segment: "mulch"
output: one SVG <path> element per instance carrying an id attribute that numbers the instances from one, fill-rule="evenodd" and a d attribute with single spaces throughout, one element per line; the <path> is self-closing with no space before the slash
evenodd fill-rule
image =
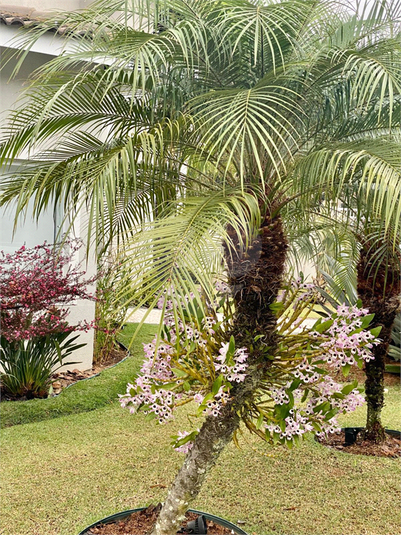
<path id="1" fill-rule="evenodd" d="M 368 440 L 364 440 L 362 431 L 358 433 L 355 443 L 348 445 L 345 442 L 345 431 L 339 431 L 341 432 L 334 433 L 325 438 L 317 438 L 316 440 L 323 445 L 345 453 L 392 458 L 399 458 L 401 455 L 401 440 L 400 436 L 396 437 L 386 433 L 386 440 L 382 443 L 376 443 Z"/>
<path id="2" fill-rule="evenodd" d="M 160 503 L 157 506 L 151 505 L 143 511 L 133 513 L 125 519 L 108 524 L 101 524 L 88 530 L 88 535 L 147 535 L 151 534 L 152 529 L 156 521 L 161 508 Z M 213 521 L 207 520 L 207 535 L 232 535 L 234 531 L 217 524 Z M 190 532 L 185 530 L 187 523 L 198 518 L 197 514 L 187 512 L 185 520 L 180 527 L 179 533 L 183 535 Z"/>
<path id="3" fill-rule="evenodd" d="M 363 434 L 359 432 L 356 442 L 351 445 L 345 445 L 345 432 L 342 431 L 337 433 L 332 434 L 325 438 L 320 439 L 315 439 L 321 444 L 345 453 L 392 458 L 399 458 L 401 455 L 401 441 L 400 439 L 387 434 L 385 443 L 377 444 L 371 441 L 363 440 Z M 351 369 L 349 376 L 346 379 L 346 381 L 352 381 L 356 379 L 360 385 L 364 384 L 366 377 L 364 371 L 356 367 Z M 391 386 L 400 385 L 400 375 L 389 373 L 384 373 L 384 387 Z M 334 373 L 330 370 L 330 374 L 336 382 L 344 382 L 344 377 L 341 371 Z"/>
<path id="4" fill-rule="evenodd" d="M 358 381 L 359 386 L 361 386 L 365 383 L 366 377 L 364 370 L 355 366 L 352 367 L 348 376 L 345 379 L 342 371 L 335 371 L 328 369 L 330 376 L 337 382 L 343 383 L 346 382 L 351 382 L 354 380 Z M 389 373 L 386 372 L 384 375 L 384 387 L 391 386 L 400 385 L 400 381 L 401 379 L 399 374 Z"/>

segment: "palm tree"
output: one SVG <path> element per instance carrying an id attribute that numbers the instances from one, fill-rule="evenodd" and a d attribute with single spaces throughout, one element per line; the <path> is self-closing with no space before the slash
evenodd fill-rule
<path id="1" fill-rule="evenodd" d="M 395 170 L 385 148 L 390 143 L 400 146 L 391 129 L 400 119 L 400 49 L 397 6 L 383 0 L 375 2 L 370 11 L 358 15 L 334 2 L 291 0 L 286 2 L 237 0 L 175 0 L 152 3 L 142 0 L 101 0 L 85 12 L 65 15 L 63 23 L 70 28 L 70 50 L 41 68 L 29 88 L 30 103 L 12 114 L 1 145 L 0 160 L 6 166 L 25 149 L 35 154 L 28 166 L 4 180 L 1 204 L 17 201 L 17 218 L 33 199 L 35 216 L 51 204 L 63 205 L 66 215 L 85 205 L 90 217 L 89 234 L 103 246 L 116 241 L 128 252 L 134 288 L 144 301 L 157 298 L 171 284 L 180 295 L 193 291 L 201 304 L 212 292 L 213 273 L 224 261 L 235 307 L 232 332 L 238 347 L 248 347 L 251 373 L 218 417 L 207 417 L 171 488 L 153 535 L 171 534 L 221 452 L 240 425 L 240 415 L 269 369 L 269 357 L 277 349 L 276 318 L 271 307 L 280 289 L 287 256 L 289 225 L 296 224 L 298 213 L 335 198 L 352 182 L 355 168 L 364 170 L 360 177 L 361 188 L 384 184 L 396 191 Z M 55 24 L 50 21 L 28 33 L 29 43 Z M 396 205 L 385 206 L 389 216 L 399 219 Z M 381 203 L 380 196 L 372 200 L 375 210 Z"/>
<path id="2" fill-rule="evenodd" d="M 361 198 L 349 196 L 342 210 L 319 215 L 321 228 L 315 235 L 315 245 L 320 259 L 320 268 L 327 271 L 325 277 L 336 299 L 341 298 L 353 303 L 360 299 L 364 308 L 374 315 L 372 328 L 380 328 L 380 343 L 372 348 L 374 359 L 365 364 L 365 391 L 367 406 L 367 418 L 364 435 L 365 440 L 382 443 L 385 439 L 385 432 L 381 420 L 381 414 L 384 403 L 384 378 L 385 366 L 396 317 L 400 309 L 400 268 L 401 264 L 400 243 L 400 228 L 386 213 L 385 207 L 390 202 L 396 202 L 396 197 L 391 197 L 394 193 L 386 184 L 382 192 L 375 188 Z M 401 153 L 397 149 L 393 156 L 394 169 L 400 176 L 401 162 Z M 383 195 L 383 205 L 378 211 L 372 207 L 372 199 L 376 194 Z"/>
<path id="3" fill-rule="evenodd" d="M 383 442 L 385 438 L 385 432 L 381 420 L 381 412 L 384 405 L 384 377 L 386 358 L 388 354 L 391 336 L 396 316 L 400 309 L 400 254 L 398 241 L 398 250 L 394 253 L 389 247 L 388 240 L 383 240 L 382 245 L 377 244 L 377 234 L 373 240 L 365 237 L 361 245 L 360 256 L 357 268 L 357 288 L 358 294 L 363 304 L 370 312 L 375 314 L 374 319 L 374 326 L 381 327 L 380 337 L 381 343 L 373 348 L 374 359 L 366 364 L 366 375 L 365 388 L 367 404 L 367 419 L 365 433 L 365 438 L 377 442 Z"/>

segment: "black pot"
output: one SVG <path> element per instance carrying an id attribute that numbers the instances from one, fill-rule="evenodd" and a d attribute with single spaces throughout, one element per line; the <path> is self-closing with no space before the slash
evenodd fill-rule
<path id="1" fill-rule="evenodd" d="M 106 524 L 120 521 L 124 519 L 130 515 L 130 514 L 147 509 L 143 507 L 142 508 L 138 508 L 121 512 L 107 517 L 103 519 L 97 521 L 80 532 L 79 535 L 88 535 L 88 531 L 92 528 L 100 524 Z M 214 522 L 233 531 L 235 535 L 248 535 L 244 530 L 232 523 L 219 517 L 206 513 L 197 510 L 189 509 L 188 512 L 200 515 L 204 515 L 206 519 Z"/>
<path id="2" fill-rule="evenodd" d="M 343 430 L 345 434 L 345 444 L 346 446 L 354 444 L 360 431 L 362 431 L 366 428 L 362 427 L 352 427 L 348 428 L 342 428 L 342 432 Z M 401 431 L 400 431 L 385 429 L 386 433 L 397 438 L 401 438 Z"/>

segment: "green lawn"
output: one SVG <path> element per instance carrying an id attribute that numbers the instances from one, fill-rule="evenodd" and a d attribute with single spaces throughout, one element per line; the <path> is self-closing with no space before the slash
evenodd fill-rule
<path id="1" fill-rule="evenodd" d="M 122 392 L 124 388 L 118 387 L 139 365 L 140 346 L 134 356 L 95 379 L 85 381 L 64 391 L 72 398 L 59 406 L 59 413 L 70 409 L 58 418 L 55 403 L 63 397 L 42 401 L 52 404 L 46 413 L 47 420 L 28 423 L 3 429 L 1 439 L 1 513 L 0 530 L 3 535 L 76 535 L 82 529 L 96 520 L 119 511 L 163 500 L 167 489 L 183 459 L 183 455 L 174 452 L 169 445 L 171 436 L 179 429 L 189 429 L 187 417 L 192 408 L 187 406 L 180 409 L 176 420 L 162 427 L 153 422 L 147 423 L 142 415 L 132 415 L 118 406 L 111 392 Z M 231 445 L 222 455 L 193 507 L 213 513 L 235 522 L 241 520 L 246 522 L 242 527 L 251 535 L 400 535 L 400 466 L 397 460 L 349 455 L 328 449 L 310 439 L 294 450 L 279 447 L 271 448 L 244 433 L 241 451 Z M 399 385 L 388 388 L 383 418 L 386 427 L 400 429 L 401 402 Z M 342 420 L 348 425 L 364 425 L 364 412 L 362 408 Z M 148 332 L 140 333 L 147 340 L 155 330 L 152 326 Z M 15 404 L 25 419 L 30 412 L 21 411 L 22 404 Z M 80 403 L 72 410 L 75 392 Z M 99 395 L 104 389 L 108 395 L 108 401 Z M 39 411 L 34 418 L 42 418 L 44 413 Z M 99 401 L 90 405 L 92 397 Z"/>

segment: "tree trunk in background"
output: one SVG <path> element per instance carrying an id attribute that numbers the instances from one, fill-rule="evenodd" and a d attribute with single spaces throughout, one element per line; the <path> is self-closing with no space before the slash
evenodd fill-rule
<path id="1" fill-rule="evenodd" d="M 395 318 L 400 305 L 400 268 L 399 263 L 395 262 L 391 265 L 375 265 L 373 252 L 368 243 L 360 251 L 360 258 L 357 269 L 357 290 L 364 307 L 375 314 L 371 327 L 382 327 L 379 337 L 382 343 L 373 347 L 372 351 L 374 359 L 365 364 L 366 379 L 365 384 L 367 407 L 367 420 L 365 434 L 365 439 L 377 442 L 385 441 L 385 433 L 381 421 L 381 413 L 384 403 L 384 382 L 385 362 L 391 338 L 391 333 Z"/>
<path id="2" fill-rule="evenodd" d="M 239 413 L 257 387 L 263 374 L 264 367 L 270 365 L 266 355 L 276 348 L 276 319 L 270 308 L 276 298 L 282 282 L 287 246 L 280 219 L 266 217 L 261 227 L 259 235 L 246 251 L 241 251 L 240 243 L 234 229 L 229 229 L 232 247 L 225 246 L 225 254 L 228 270 L 229 282 L 236 305 L 236 311 L 233 328 L 230 334 L 234 335 L 237 349 L 246 346 L 249 350 L 248 365 L 249 373 L 244 383 L 236 385 L 232 390 L 232 399 L 223 409 L 218 417 L 208 416 L 171 487 L 153 531 L 152 535 L 174 535 L 179 528 L 190 502 L 196 498 L 208 473 L 225 447 L 231 440 L 240 423 Z M 254 339 L 258 335 L 264 335 L 256 343 Z"/>

